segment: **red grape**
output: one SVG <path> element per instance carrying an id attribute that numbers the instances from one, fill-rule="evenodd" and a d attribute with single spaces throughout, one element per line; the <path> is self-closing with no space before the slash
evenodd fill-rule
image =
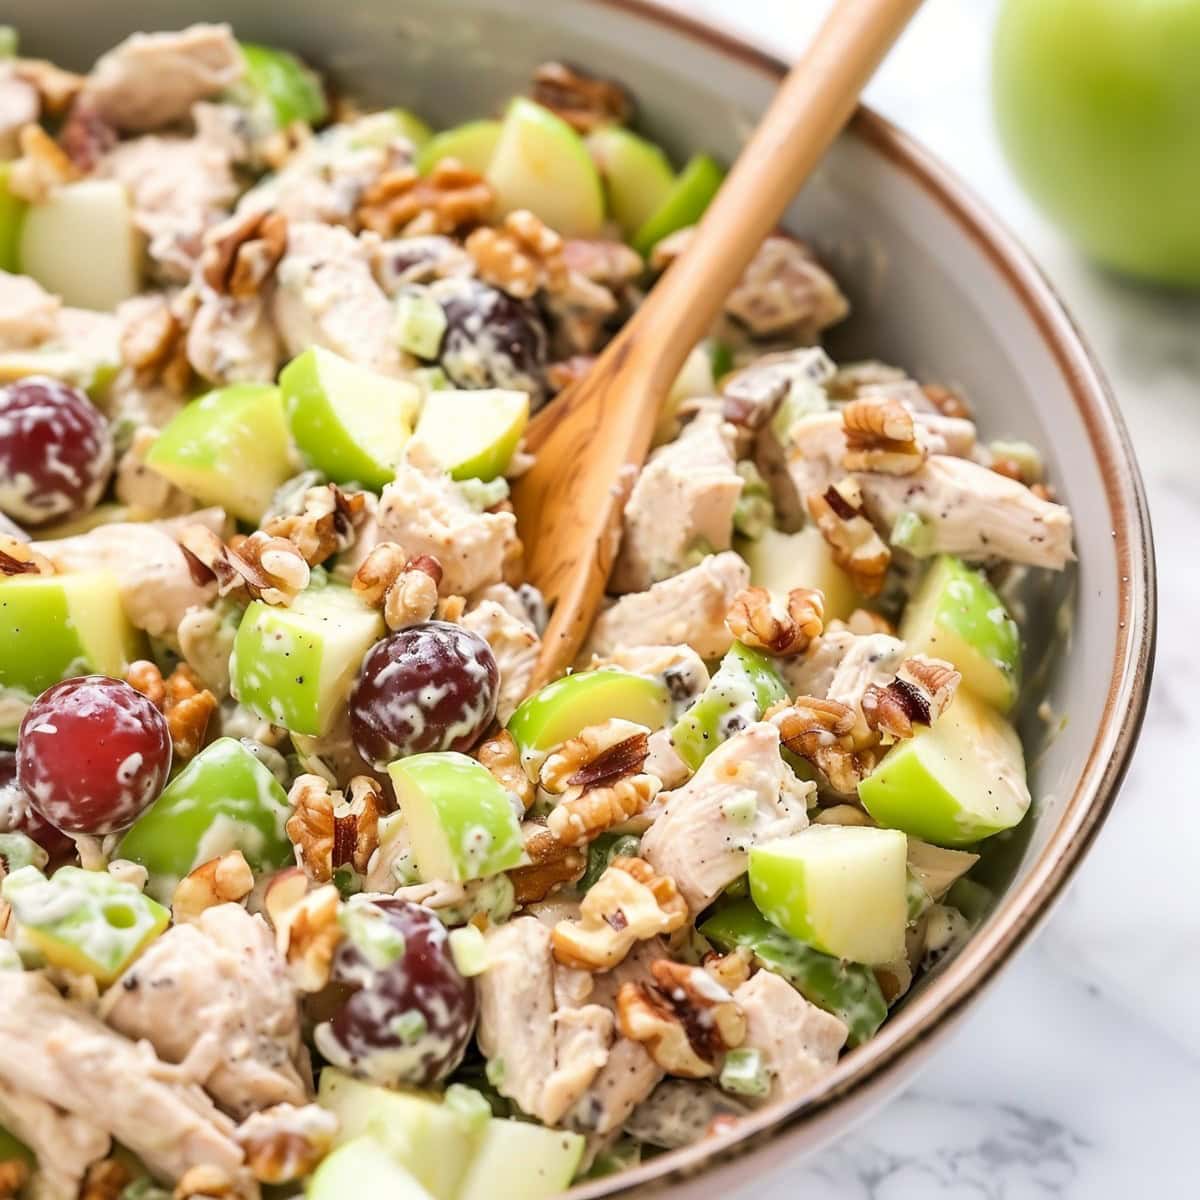
<path id="1" fill-rule="evenodd" d="M 357 1076 L 388 1085 L 429 1086 L 445 1078 L 458 1066 L 469 1043 L 477 1013 L 477 999 L 473 985 L 457 971 L 450 950 L 447 931 L 431 909 L 391 897 L 351 903 L 346 914 L 347 934 L 339 946 L 332 965 L 331 983 L 354 990 L 327 1022 L 316 1029 L 316 1046 L 329 1062 Z"/>
<path id="2" fill-rule="evenodd" d="M 367 654 L 350 700 L 351 731 L 355 745 L 362 758 L 380 771 L 398 757 L 429 751 L 467 751 L 473 746 L 496 714 L 500 672 L 488 642 L 464 627 L 437 620 L 409 627 L 376 644 Z"/>
<path id="3" fill-rule="evenodd" d="M 0 751 L 0 832 L 18 832 L 24 834 L 44 849 L 54 859 L 74 851 L 75 845 L 71 838 L 50 825 L 32 809 L 29 799 L 16 780 L 16 754 L 11 751 Z"/>
<path id="4" fill-rule="evenodd" d="M 106 421 L 80 389 L 46 376 L 28 376 L 0 390 L 0 510 L 30 528 L 60 519 L 81 516 L 95 506 L 106 486 L 113 469 L 113 446 Z"/>
<path id="5" fill-rule="evenodd" d="M 65 832 L 100 836 L 128 828 L 157 797 L 166 782 L 173 750 L 165 719 L 150 700 L 123 681 L 99 675 L 73 678 L 51 686 L 33 702 L 20 727 L 17 752 L 18 780 L 36 812 L 54 827 Z"/>

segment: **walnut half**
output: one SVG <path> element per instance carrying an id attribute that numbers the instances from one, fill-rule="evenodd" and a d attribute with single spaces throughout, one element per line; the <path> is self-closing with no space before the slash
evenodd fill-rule
<path id="1" fill-rule="evenodd" d="M 314 1104 L 299 1107 L 282 1103 L 251 1114 L 236 1130 L 235 1139 L 245 1152 L 246 1164 L 259 1182 L 273 1184 L 286 1183 L 307 1176 L 330 1150 L 338 1129 L 338 1121 L 335 1114 Z"/>
<path id="2" fill-rule="evenodd" d="M 730 992 L 703 968 L 659 959 L 650 966 L 655 985 L 633 982 L 623 984 L 617 996 L 617 1020 L 622 1035 L 643 1044 L 656 1063 L 670 1074 L 691 1078 L 706 1078 L 716 1073 L 722 1056 L 745 1041 L 747 1021 Z"/>
<path id="3" fill-rule="evenodd" d="M 920 655 L 904 660 L 892 681 L 883 686 L 870 684 L 862 696 L 863 715 L 869 727 L 880 735 L 881 741 L 886 744 L 913 736 L 913 724 L 930 725 L 949 707 L 962 676 L 950 663 Z"/>
<path id="4" fill-rule="evenodd" d="M 206 910 L 221 904 L 242 901 L 254 888 L 254 874 L 240 850 L 234 850 L 199 865 L 177 885 L 172 902 L 172 918 L 176 924 L 194 921 Z"/>
<path id="5" fill-rule="evenodd" d="M 927 456 L 927 450 L 921 439 L 912 413 L 899 399 L 889 396 L 852 399 L 842 410 L 847 449 L 843 459 L 845 469 L 853 471 L 871 471 L 894 475 L 907 475 L 919 470 Z"/>
<path id="6" fill-rule="evenodd" d="M 726 625 L 737 640 L 748 647 L 779 656 L 802 654 L 823 631 L 824 611 L 824 595 L 820 590 L 800 587 L 790 590 L 782 603 L 776 601 L 766 588 L 750 586 L 737 594 L 726 618 Z"/>
<path id="7" fill-rule="evenodd" d="M 293 781 L 288 798 L 294 809 L 284 828 L 297 849 L 303 870 L 316 882 L 328 882 L 337 868 L 348 865 L 360 873 L 365 873 L 370 859 L 379 843 L 378 826 L 383 804 L 378 785 L 370 776 L 355 776 L 348 786 L 349 800 L 338 790 L 331 790 L 327 781 L 318 775 L 304 774 Z"/>

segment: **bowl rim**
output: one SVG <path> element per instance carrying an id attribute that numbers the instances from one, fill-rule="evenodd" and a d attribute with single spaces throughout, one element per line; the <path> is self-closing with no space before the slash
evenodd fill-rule
<path id="1" fill-rule="evenodd" d="M 864 1091 L 945 1032 L 1049 914 L 1113 806 L 1140 732 L 1149 696 L 1156 641 L 1156 576 L 1152 530 L 1143 484 L 1128 432 L 1113 394 L 1087 342 L 1048 279 L 1008 229 L 954 173 L 913 138 L 867 106 L 860 106 L 847 130 L 903 172 L 983 252 L 1032 321 L 1052 355 L 1083 420 L 1108 501 L 1118 571 L 1116 649 L 1105 704 L 1084 769 L 1055 830 L 1021 883 L 1006 893 L 993 914 L 935 980 L 870 1041 L 843 1059 L 815 1090 L 796 1101 L 772 1107 L 739 1121 L 734 1130 L 658 1156 L 649 1162 L 569 1190 L 570 1200 L 639 1195 L 669 1187 L 762 1147 L 774 1139 L 800 1134 L 802 1125 L 853 1095 Z M 778 80 L 789 68 L 784 61 L 717 21 L 695 18 L 656 0 L 584 0 L 595 7 L 619 10 L 692 40 Z"/>

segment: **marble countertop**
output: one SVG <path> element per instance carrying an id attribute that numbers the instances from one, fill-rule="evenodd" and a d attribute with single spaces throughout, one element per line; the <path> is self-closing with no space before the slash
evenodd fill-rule
<path id="1" fill-rule="evenodd" d="M 1125 1200 L 1150 1182 L 1165 1196 L 1197 1196 L 1195 1142 L 1200 1106 L 1200 1022 L 1194 1015 L 1200 988 L 1200 820 L 1185 758 L 1200 733 L 1200 717 L 1189 713 L 1186 682 L 1200 672 L 1200 639 L 1187 635 L 1188 614 L 1200 611 L 1200 563 L 1179 550 L 1200 518 L 1200 300 L 1139 288 L 1090 268 L 1032 209 L 1006 168 L 990 121 L 988 56 L 997 0 L 928 0 L 868 91 L 868 101 L 931 148 L 998 212 L 1046 271 L 1090 341 L 1122 404 L 1147 485 L 1157 541 L 1161 608 L 1156 683 L 1141 744 L 1117 806 L 1068 894 L 1034 942 L 1010 966 L 908 1091 L 836 1144 L 754 1185 L 756 1200 L 1042 1200 Z M 681 7 L 708 13 L 792 58 L 828 7 L 828 0 L 676 0 Z"/>

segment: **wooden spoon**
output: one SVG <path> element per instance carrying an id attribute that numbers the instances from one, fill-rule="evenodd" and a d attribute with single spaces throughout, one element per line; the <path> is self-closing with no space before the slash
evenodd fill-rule
<path id="1" fill-rule="evenodd" d="M 701 222 L 695 238 L 581 380 L 564 391 L 529 424 L 527 447 L 537 456 L 534 466 L 514 483 L 513 500 L 527 552 L 527 574 L 553 607 L 532 689 L 560 676 L 575 658 L 598 610 L 619 544 L 622 510 L 632 480 L 648 453 L 659 410 L 690 349 L 707 333 L 726 297 L 765 238 L 854 111 L 860 91 L 922 0 L 838 0 L 805 54 L 791 70 Z"/>

